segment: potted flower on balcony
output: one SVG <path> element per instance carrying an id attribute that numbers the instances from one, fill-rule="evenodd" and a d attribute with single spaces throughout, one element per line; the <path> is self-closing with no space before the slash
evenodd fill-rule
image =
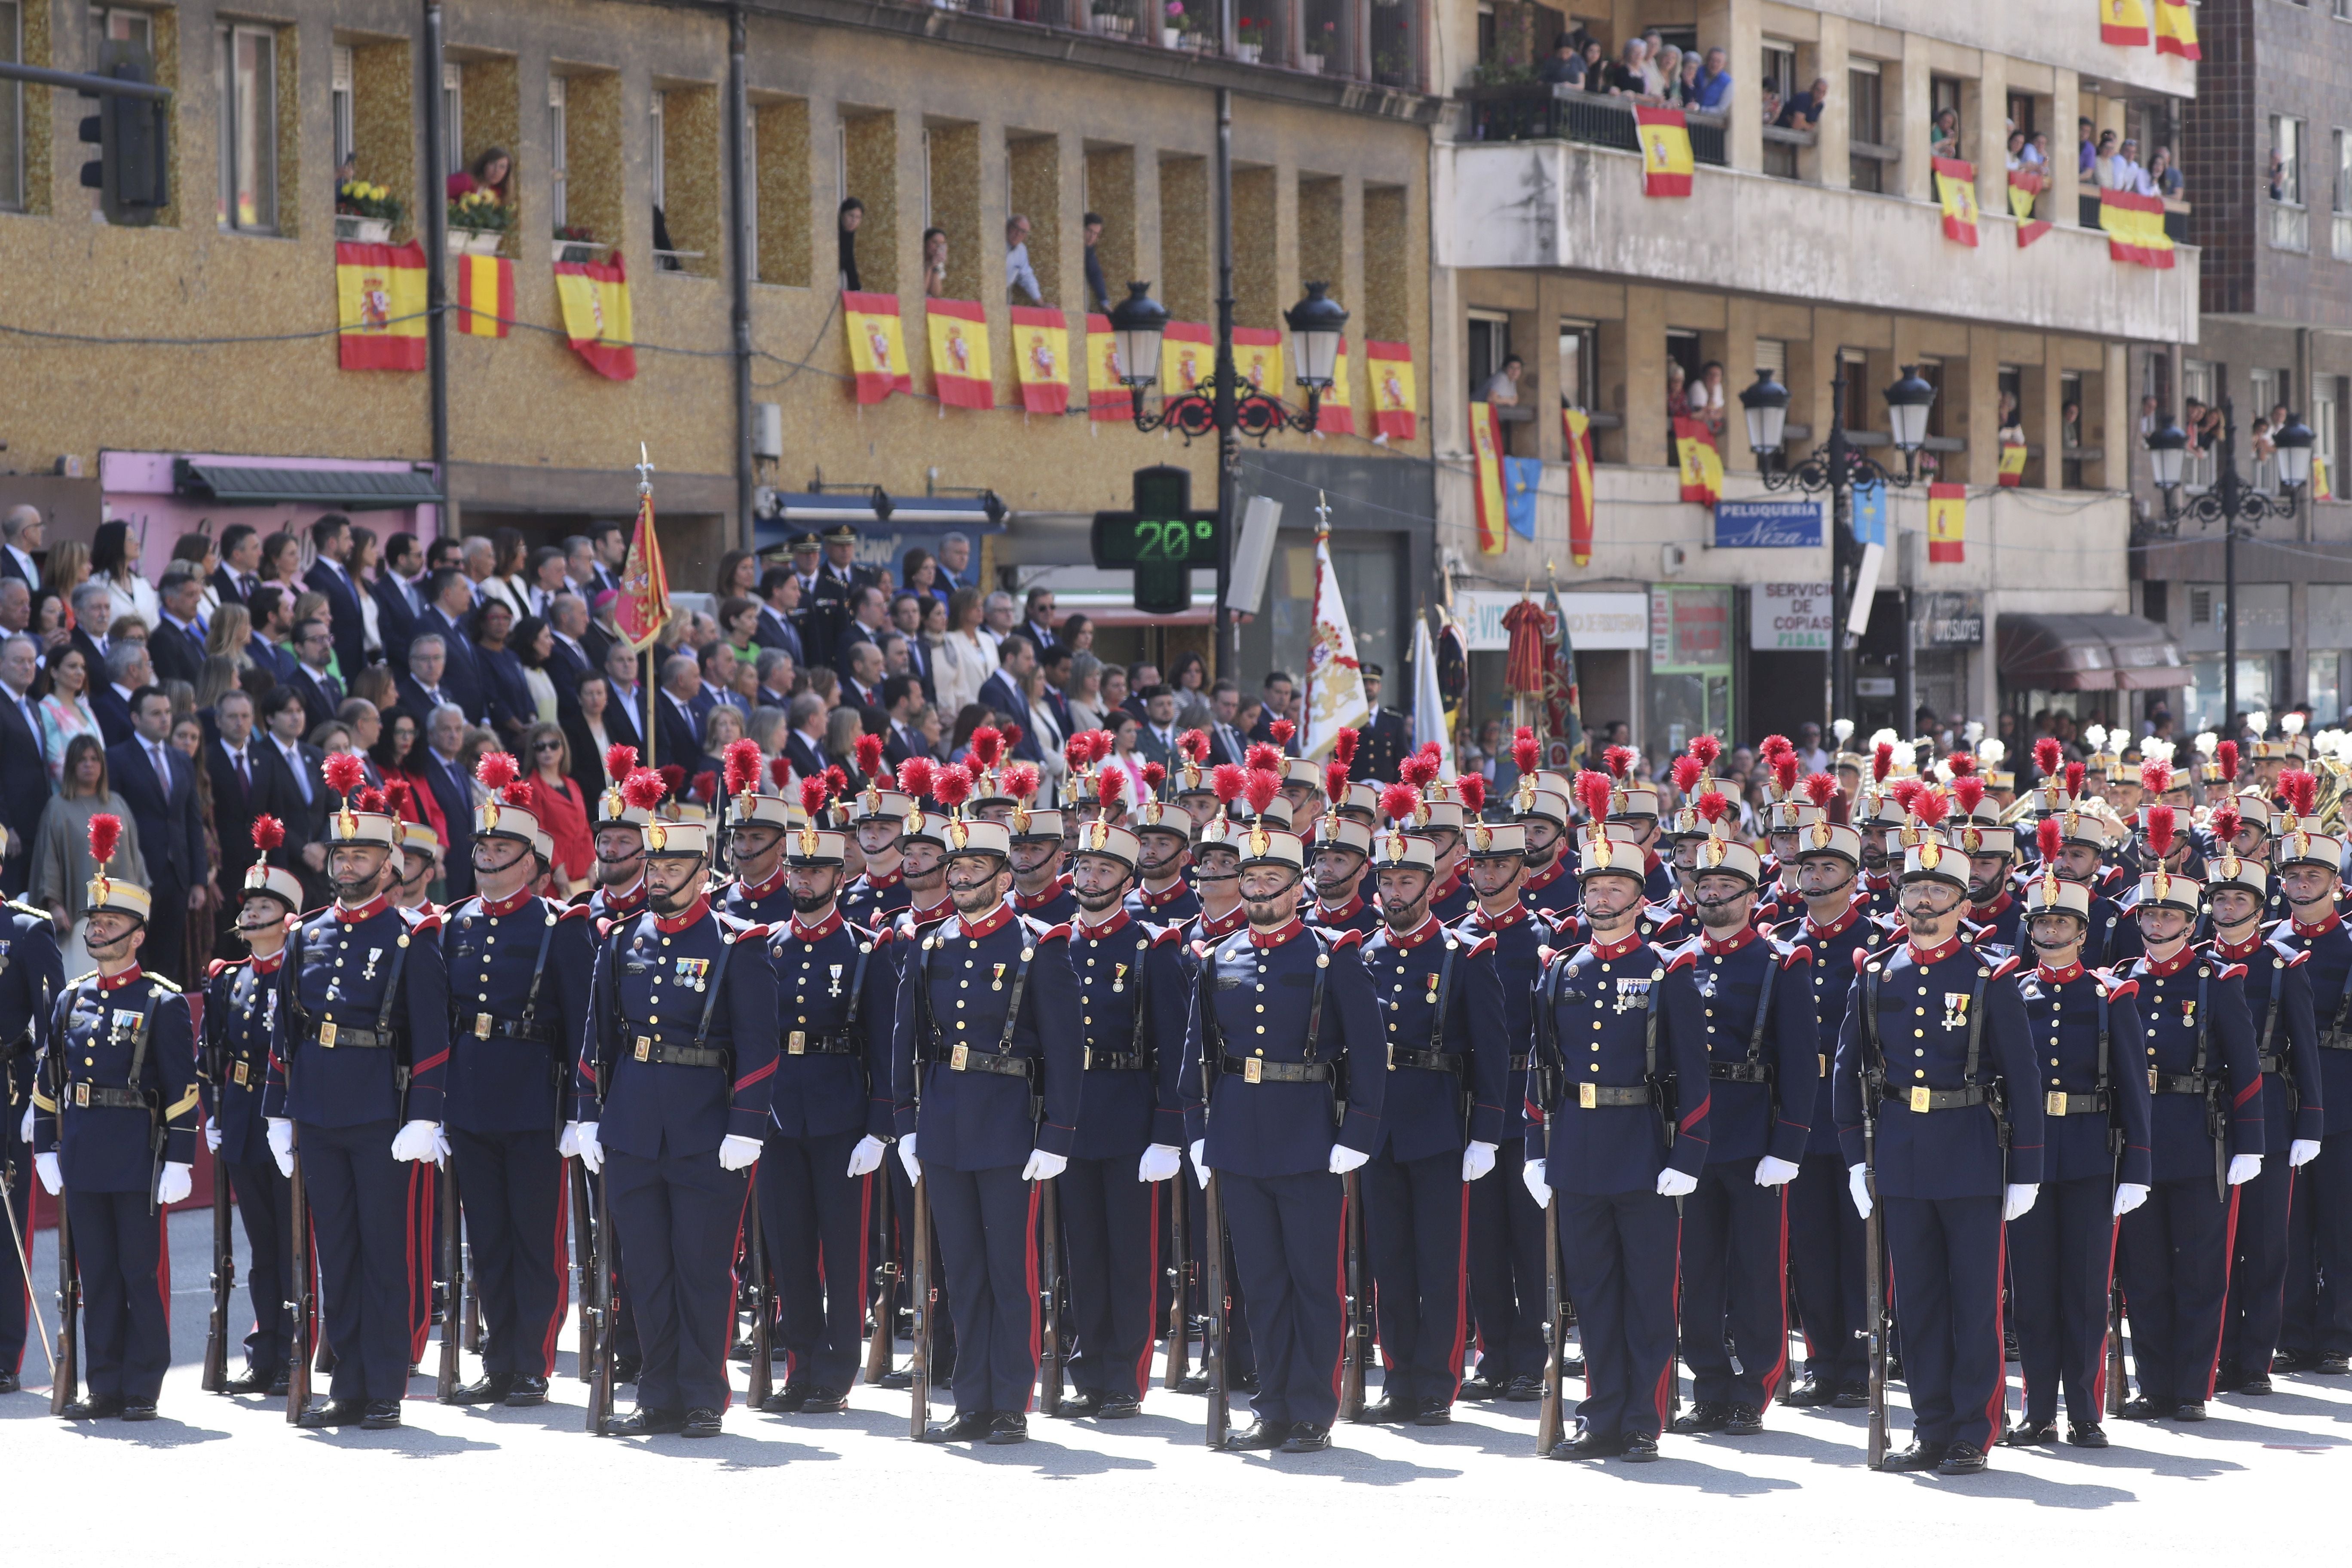
<path id="1" fill-rule="evenodd" d="M 1263 63 L 1265 47 L 1271 39 L 1272 25 L 1269 17 L 1244 16 L 1236 17 L 1236 38 L 1234 47 L 1234 58 L 1246 63 Z"/>
<path id="2" fill-rule="evenodd" d="M 473 189 L 449 201 L 447 209 L 448 249 L 451 254 L 495 254 L 513 220 L 512 211 L 489 189 Z"/>
<path id="3" fill-rule="evenodd" d="M 1184 0 L 1163 0 L 1162 46 L 1171 49 L 1199 49 L 1202 46 L 1202 37 L 1198 30 L 1202 24 L 1189 13 Z"/>
<path id="4" fill-rule="evenodd" d="M 557 263 L 586 263 L 593 261 L 596 246 L 592 230 L 585 226 L 577 225 L 557 225 L 553 231 L 553 260 Z"/>
<path id="5" fill-rule="evenodd" d="M 336 238 L 364 243 L 386 243 L 402 217 L 403 206 L 386 187 L 354 178 L 338 186 L 335 214 Z"/>
<path id="6" fill-rule="evenodd" d="M 1322 74 L 1327 68 L 1327 59 L 1338 51 L 1337 21 L 1326 20 L 1318 26 L 1309 26 L 1305 39 L 1299 64 L 1301 69 L 1310 74 Z"/>
<path id="7" fill-rule="evenodd" d="M 1134 29 L 1134 18 L 1119 10 L 1118 0 L 1094 0 L 1091 15 L 1094 30 L 1107 36 L 1131 37 Z"/>

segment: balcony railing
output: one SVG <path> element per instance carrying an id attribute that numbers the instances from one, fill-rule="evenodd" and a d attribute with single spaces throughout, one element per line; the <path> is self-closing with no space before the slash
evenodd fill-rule
<path id="1" fill-rule="evenodd" d="M 1459 91 L 1468 111 L 1468 139 L 1486 142 L 1560 139 L 1639 153 L 1633 99 L 1538 83 L 1470 87 Z M 1727 115 L 1686 110 L 1685 116 L 1695 163 L 1719 166 L 1727 164 Z"/>
<path id="2" fill-rule="evenodd" d="M 1260 0 L 1248 16 L 1237 16 L 1236 37 L 1223 37 L 1223 15 L 1215 0 L 1185 0 L 1174 10 L 1166 0 L 895 0 L 898 3 L 1119 39 L 1151 49 L 1218 58 L 1310 75 L 1361 79 L 1415 92 L 1424 90 L 1422 34 L 1425 9 L 1411 0 Z"/>

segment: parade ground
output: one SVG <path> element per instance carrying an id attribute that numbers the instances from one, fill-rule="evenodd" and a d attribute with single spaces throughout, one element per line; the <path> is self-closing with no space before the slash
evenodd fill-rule
<path id="1" fill-rule="evenodd" d="M 589 1438 L 567 1329 L 550 1404 L 538 1409 L 446 1408 L 433 1402 L 430 1371 L 412 1380 L 402 1431 L 297 1432 L 283 1422 L 283 1401 L 212 1397 L 197 1387 L 206 1321 L 207 1215 L 189 1212 L 173 1223 L 174 1362 L 155 1422 L 62 1424 L 46 1414 L 47 1363 L 29 1350 L 23 1393 L 0 1398 L 0 1473 L 8 1488 L 13 1563 L 169 1561 L 177 1568 L 290 1563 L 510 1563 L 951 1561 L 960 1564 L 1192 1558 L 1282 1563 L 1448 1562 L 1471 1550 L 1591 1563 L 1976 1562 L 2024 1550 L 2045 1561 L 2218 1562 L 2248 1548 L 2250 1521 L 2283 1542 L 2327 1525 L 2352 1447 L 2352 1379 L 2288 1376 L 2267 1399 L 2221 1398 L 2202 1426 L 2109 1422 L 2110 1449 L 1996 1449 L 1990 1472 L 1970 1479 L 1873 1474 L 1863 1468 L 1864 1412 L 1775 1408 L 1757 1439 L 1666 1437 L 1655 1465 L 1551 1463 L 1533 1457 L 1535 1405 L 1463 1405 L 1448 1428 L 1340 1426 L 1333 1450 L 1312 1456 L 1216 1455 L 1201 1445 L 1202 1400 L 1153 1389 L 1140 1418 L 1112 1423 L 1032 1418 L 1025 1446 L 922 1447 L 907 1441 L 907 1394 L 860 1386 L 843 1415 L 764 1416 L 734 1405 L 717 1440 Z M 50 1232 L 36 1241 L 35 1279 L 55 1281 Z M 1908 1428 L 1896 1387 L 1895 1442 Z"/>

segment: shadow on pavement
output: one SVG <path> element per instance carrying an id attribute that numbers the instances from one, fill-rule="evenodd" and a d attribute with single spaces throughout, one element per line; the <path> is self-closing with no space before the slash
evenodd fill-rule
<path id="1" fill-rule="evenodd" d="M 299 1436 L 309 1442 L 360 1450 L 390 1452 L 412 1458 L 434 1458 L 469 1451 L 487 1452 L 499 1450 L 503 1445 L 406 1426 L 389 1431 L 364 1431 L 354 1426 L 339 1428 L 312 1428 L 300 1431 Z"/>
<path id="2" fill-rule="evenodd" d="M 59 1426 L 79 1436 L 148 1448 L 171 1449 L 226 1439 L 232 1436 L 228 1431 L 191 1426 L 168 1415 L 160 1415 L 153 1421 L 127 1423 L 115 1419 L 58 1423 Z"/>

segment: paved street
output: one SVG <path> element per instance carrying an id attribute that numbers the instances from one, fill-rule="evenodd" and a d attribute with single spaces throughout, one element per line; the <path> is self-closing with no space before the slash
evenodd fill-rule
<path id="1" fill-rule="evenodd" d="M 397 1433 L 296 1433 L 275 1401 L 230 1401 L 199 1393 L 208 1218 L 197 1213 L 173 1222 L 175 1363 L 156 1423 L 61 1426 L 34 1392 L 0 1399 L 0 1476 L 5 1477 L 11 1561 L 41 1563 L 54 1547 L 116 1553 L 135 1543 L 167 1552 L 173 1564 L 273 1564 L 330 1554 L 338 1564 L 443 1558 L 469 1563 L 550 1561 L 625 1562 L 797 1546 L 889 1560 L 910 1525 L 965 1562 L 1057 1562 L 1118 1541 L 1127 1554 L 1197 1551 L 1178 1529 L 1213 1521 L 1229 1557 L 1300 1563 L 1347 1536 L 1369 1561 L 1435 1560 L 1483 1538 L 1497 1552 L 1687 1554 L 1694 1543 L 1755 1562 L 1814 1561 L 1838 1545 L 1937 1562 L 2018 1550 L 2103 1562 L 2123 1542 L 2158 1560 L 2214 1560 L 2245 1550 L 2251 1521 L 2270 1539 L 2290 1540 L 2294 1521 L 2325 1519 L 2352 1443 L 2352 1380 L 2291 1379 L 2269 1400 L 2224 1402 L 2202 1427 L 2116 1426 L 2110 1451 L 1998 1452 L 1993 1473 L 1965 1482 L 1872 1475 L 1862 1468 L 1863 1413 L 1774 1411 L 1767 1436 L 1742 1443 L 1668 1437 L 1662 1462 L 1643 1468 L 1548 1464 L 1531 1457 L 1534 1405 L 1469 1407 L 1450 1429 L 1345 1428 L 1334 1452 L 1280 1459 L 1210 1454 L 1200 1446 L 1200 1400 L 1153 1391 L 1142 1419 L 1109 1424 L 1034 1420 L 1024 1447 L 918 1447 L 905 1440 L 906 1396 L 860 1387 L 845 1415 L 792 1420 L 730 1411 L 726 1436 L 713 1441 L 599 1442 L 580 1432 L 583 1392 L 567 1350 L 549 1407 L 463 1412 L 434 1404 L 429 1375 L 412 1383 L 406 1428 Z M 27 1389 L 46 1388 L 46 1364 L 35 1351 L 26 1368 Z M 37 1247 L 36 1279 L 54 1280 L 54 1254 Z"/>

